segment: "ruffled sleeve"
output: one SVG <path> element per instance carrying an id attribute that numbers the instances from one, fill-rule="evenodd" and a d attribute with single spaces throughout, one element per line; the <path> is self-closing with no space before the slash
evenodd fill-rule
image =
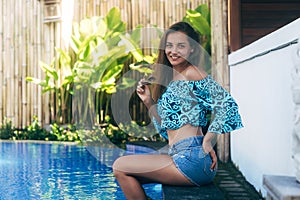
<path id="1" fill-rule="evenodd" d="M 211 111 L 212 116 L 211 117 L 211 121 L 208 127 L 208 132 L 216 133 L 218 134 L 227 133 L 238 129 L 243 127 L 241 117 L 238 111 L 238 105 L 232 97 L 227 91 L 211 78 L 209 76 L 208 81 L 199 85 L 198 84 L 196 95 L 201 93 L 200 103 L 203 103 L 207 109 Z"/>

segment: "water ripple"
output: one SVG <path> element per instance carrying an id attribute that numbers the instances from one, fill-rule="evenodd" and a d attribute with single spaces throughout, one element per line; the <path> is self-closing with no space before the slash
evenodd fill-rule
<path id="1" fill-rule="evenodd" d="M 106 200 L 117 199 L 121 200 L 125 198 L 112 173 L 111 164 L 117 156 L 115 150 L 99 149 L 92 150 L 102 156 L 101 159 L 96 159 L 85 147 L 62 144 L 42 144 L 14 142 L 0 142 L 0 200 L 20 199 L 24 200 L 47 199 L 60 199 L 64 200 L 69 199 L 76 200 L 97 199 Z M 156 184 L 145 185 L 145 189 L 153 199 L 161 199 L 161 185 Z"/>

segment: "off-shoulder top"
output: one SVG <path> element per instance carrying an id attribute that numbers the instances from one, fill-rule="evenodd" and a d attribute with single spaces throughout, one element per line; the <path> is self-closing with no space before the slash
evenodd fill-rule
<path id="1" fill-rule="evenodd" d="M 240 115 L 238 111 L 238 106 L 235 101 L 229 93 L 208 75 L 208 76 L 203 79 L 194 81 L 195 80 L 175 80 L 170 82 L 162 96 L 158 100 L 157 105 L 157 112 L 161 119 L 160 123 L 156 118 L 152 117 L 153 123 L 156 129 L 164 138 L 168 139 L 167 131 L 168 129 L 175 130 L 187 124 L 203 127 L 207 125 L 207 114 L 210 110 L 212 115 L 211 121 L 208 127 L 208 132 L 211 132 L 219 134 L 230 132 L 243 127 Z"/>

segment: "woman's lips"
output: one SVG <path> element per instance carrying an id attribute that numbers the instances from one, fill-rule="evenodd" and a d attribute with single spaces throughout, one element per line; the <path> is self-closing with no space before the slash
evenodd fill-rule
<path id="1" fill-rule="evenodd" d="M 177 56 L 173 55 L 168 56 L 173 60 L 175 61 L 176 60 L 180 58 L 180 56 L 175 55 Z"/>

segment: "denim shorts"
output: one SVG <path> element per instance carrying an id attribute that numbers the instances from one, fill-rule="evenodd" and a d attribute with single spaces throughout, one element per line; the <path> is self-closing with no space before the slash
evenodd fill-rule
<path id="1" fill-rule="evenodd" d="M 169 148 L 168 155 L 172 157 L 173 161 L 180 172 L 194 184 L 200 186 L 211 183 L 216 174 L 216 170 L 211 170 L 210 167 L 212 163 L 212 159 L 211 159 L 210 155 L 204 152 L 202 146 L 203 136 L 195 136 L 186 138 L 176 143 Z"/>

